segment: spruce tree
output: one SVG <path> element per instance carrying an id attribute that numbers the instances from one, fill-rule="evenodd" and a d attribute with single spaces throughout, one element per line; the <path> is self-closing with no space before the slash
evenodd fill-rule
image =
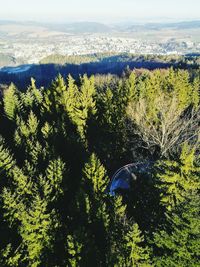
<path id="1" fill-rule="evenodd" d="M 154 234 L 154 238 L 153 240 L 155 252 L 156 257 L 154 257 L 154 261 L 156 266 L 188 266 L 195 267 L 200 265 L 200 215 L 200 199 L 197 190 L 189 193 L 181 204 L 176 206 L 167 216 L 167 221 L 164 227 L 160 226 L 160 230 Z"/>
<path id="2" fill-rule="evenodd" d="M 159 169 L 157 173 L 157 186 L 160 190 L 161 203 L 167 208 L 165 209 L 171 210 L 171 208 L 184 201 L 185 197 L 185 194 L 187 194 L 191 191 L 199 188 L 200 185 L 199 180 L 199 167 L 197 164 L 195 155 L 196 151 L 187 144 L 185 144 L 182 149 L 180 157 L 177 161 L 173 161 L 167 160 L 161 161 L 158 165 Z"/>

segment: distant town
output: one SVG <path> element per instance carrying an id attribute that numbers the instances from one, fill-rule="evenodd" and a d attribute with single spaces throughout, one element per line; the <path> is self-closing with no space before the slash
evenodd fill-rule
<path id="1" fill-rule="evenodd" d="M 166 42 L 153 42 L 141 40 L 137 40 L 133 38 L 121 37 L 98 36 L 94 35 L 88 36 L 73 36 L 63 37 L 59 42 L 51 40 L 51 42 L 47 41 L 23 42 L 24 41 L 7 42 L 5 41 L 0 43 L 0 53 L 12 57 L 17 61 L 21 61 L 27 64 L 39 63 L 44 57 L 54 54 L 67 55 L 81 55 L 97 53 L 103 53 L 112 52 L 121 53 L 144 54 L 153 54 L 168 55 L 175 54 L 179 55 L 186 54 L 192 51 L 200 54 L 200 42 L 195 43 L 191 41 L 177 41 L 173 39 Z"/>
<path id="2" fill-rule="evenodd" d="M 190 53 L 200 54 L 200 21 L 163 24 L 152 24 L 119 26 L 107 25 L 89 22 L 66 24 L 62 25 L 52 24 L 41 24 L 33 22 L 14 22 L 0 21 L 0 67 L 9 66 L 15 66 L 25 64 L 38 64 L 44 58 L 48 56 L 57 54 L 66 56 L 71 55 L 82 55 L 98 53 L 126 53 L 137 54 L 173 55 L 184 55 Z"/>

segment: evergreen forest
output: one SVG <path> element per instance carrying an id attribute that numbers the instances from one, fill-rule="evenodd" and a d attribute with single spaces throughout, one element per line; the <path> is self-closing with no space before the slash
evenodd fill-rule
<path id="1" fill-rule="evenodd" d="M 151 70 L 141 69 L 132 71 L 128 69 L 120 76 L 108 74 L 91 76 L 83 75 L 77 77 L 58 75 L 49 86 L 38 88 L 36 81 L 32 78 L 26 90 L 22 90 L 12 83 L 2 93 L 0 100 L 0 267 L 147 267 L 151 266 L 162 267 L 200 267 L 200 144 L 200 79 L 199 72 L 172 68 Z M 151 167 L 147 175 L 143 173 L 136 175 L 130 184 L 130 189 L 118 190 L 111 194 L 110 187 L 113 175 L 118 169 L 129 163 L 150 163 Z"/>

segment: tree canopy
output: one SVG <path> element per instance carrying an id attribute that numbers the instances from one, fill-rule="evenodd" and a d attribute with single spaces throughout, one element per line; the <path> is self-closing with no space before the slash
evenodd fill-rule
<path id="1" fill-rule="evenodd" d="M 112 76 L 81 76 L 75 80 L 72 76 L 64 77 L 60 75 L 46 88 L 37 88 L 34 78 L 24 93 L 12 83 L 4 92 L 0 102 L 0 254 L 0 266 L 58 267 L 65 266 L 137 266 L 199 266 L 200 237 L 199 206 L 200 169 L 199 150 L 200 132 L 199 77 L 192 75 L 187 71 L 168 69 L 152 71 L 126 71 L 122 77 Z M 131 182 L 130 189 L 125 192 L 117 192 L 114 196 L 109 194 L 109 188 L 112 175 L 118 168 L 130 162 L 151 162 L 153 167 L 148 175 L 138 172 L 136 179 Z"/>

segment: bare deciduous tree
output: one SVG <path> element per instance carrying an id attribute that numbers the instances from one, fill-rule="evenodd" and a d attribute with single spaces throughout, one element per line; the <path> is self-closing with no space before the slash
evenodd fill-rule
<path id="1" fill-rule="evenodd" d="M 127 126 L 129 132 L 133 131 L 140 136 L 144 143 L 146 148 L 150 150 L 153 147 L 159 147 L 161 155 L 164 156 L 170 153 L 179 148 L 181 144 L 185 142 L 191 142 L 194 146 L 198 146 L 200 141 L 200 112 L 193 109 L 186 111 L 180 110 L 178 107 L 178 101 L 176 96 L 167 96 L 163 94 L 156 98 L 154 103 L 155 107 L 155 111 L 152 116 L 151 110 L 149 110 L 149 105 L 145 99 L 141 99 L 136 103 L 131 103 L 128 107 L 127 112 L 129 119 Z M 130 142 L 132 141 L 130 137 Z"/>

